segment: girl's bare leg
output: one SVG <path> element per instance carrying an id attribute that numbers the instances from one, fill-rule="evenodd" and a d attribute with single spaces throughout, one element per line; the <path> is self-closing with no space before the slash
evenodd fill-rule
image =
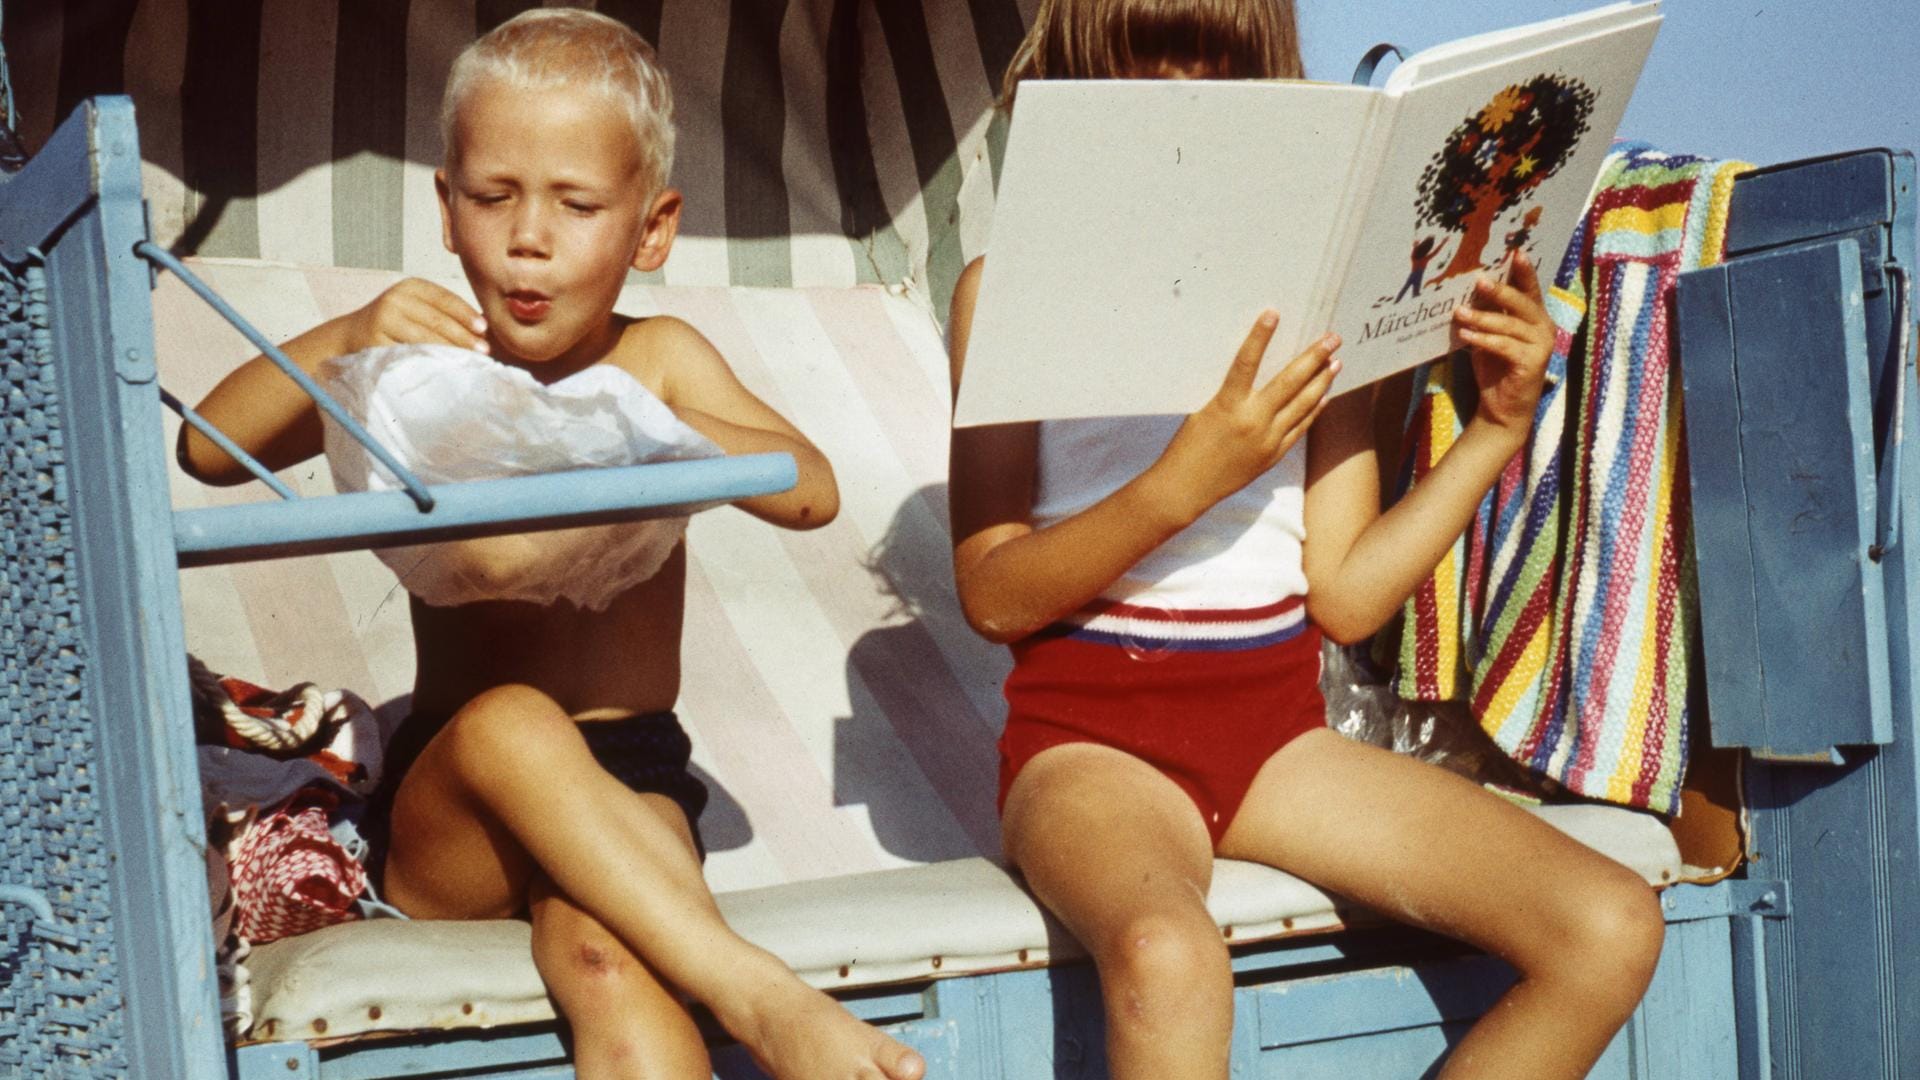
<path id="1" fill-rule="evenodd" d="M 535 963 L 550 993 L 573 1030 L 573 1063 L 579 1080 L 679 1080 L 710 1077 L 712 1069 L 705 1044 L 687 1008 L 645 963 L 593 916 L 556 891 L 544 874 L 535 874 L 529 889 Z M 663 796 L 642 796 L 663 818 L 685 820 L 679 808 Z M 689 833 L 688 855 L 694 851 Z"/>
<path id="2" fill-rule="evenodd" d="M 1219 848 L 1222 855 L 1275 865 L 1395 918 L 1468 942 L 1511 963 L 1522 977 L 1456 1046 L 1439 1077 L 1544 1080 L 1584 1077 L 1640 1000 L 1655 970 L 1665 926 L 1653 891 L 1631 871 L 1461 777 L 1406 757 L 1355 742 L 1329 730 L 1309 732 L 1274 755 L 1264 766 Z"/>
<path id="3" fill-rule="evenodd" d="M 1089 744 L 1071 744 L 1042 751 L 1023 768 L 1008 794 L 1002 822 L 1006 850 L 1038 898 L 1090 952 L 1098 970 L 1106 1017 L 1109 1074 L 1116 1080 L 1225 1080 L 1232 1022 L 1232 982 L 1226 947 L 1204 903 L 1213 865 L 1210 839 L 1195 807 L 1182 790 L 1154 769 L 1124 752 Z"/>
<path id="4" fill-rule="evenodd" d="M 597 764 L 571 718 L 543 693 L 511 684 L 483 693 L 456 714 L 422 752 L 398 790 L 385 880 L 388 898 L 403 910 L 426 917 L 477 918 L 513 915 L 525 908 L 536 868 L 563 895 L 603 925 L 663 980 L 701 1001 L 777 1080 L 919 1080 L 925 1064 L 916 1053 L 854 1018 L 830 998 L 806 986 L 777 958 L 740 938 L 724 924 L 681 831 Z"/>

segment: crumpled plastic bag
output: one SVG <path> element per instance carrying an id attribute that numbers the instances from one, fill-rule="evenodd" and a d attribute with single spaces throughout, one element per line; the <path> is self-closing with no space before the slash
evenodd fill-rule
<path id="1" fill-rule="evenodd" d="M 1536 795 L 1553 795 L 1553 784 L 1510 759 L 1483 731 L 1464 701 L 1406 701 L 1394 693 L 1385 674 L 1370 661 L 1366 646 L 1342 647 L 1327 641 L 1323 647 L 1322 693 L 1326 703 L 1329 726 L 1347 737 L 1438 765 L 1476 782 L 1514 792 Z"/>
<path id="2" fill-rule="evenodd" d="M 402 463 L 430 484 L 720 456 L 720 448 L 684 422 L 626 371 L 612 365 L 595 365 L 544 387 L 527 372 L 457 347 L 427 344 L 378 347 L 327 361 L 318 372 L 322 385 Z M 686 531 L 683 517 L 545 531 L 526 537 L 483 538 L 375 550 L 411 593 L 432 606 L 452 606 L 483 600 L 515 600 L 545 605 L 563 599 L 588 610 L 602 610 L 618 595 L 656 573 Z M 325 421 L 325 446 L 336 488 L 343 492 L 394 490 L 400 483 L 330 417 Z M 516 557 L 487 560 L 475 552 L 507 553 Z"/>

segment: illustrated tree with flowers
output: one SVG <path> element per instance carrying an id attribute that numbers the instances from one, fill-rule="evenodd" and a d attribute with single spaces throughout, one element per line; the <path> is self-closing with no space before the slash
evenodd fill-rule
<path id="1" fill-rule="evenodd" d="M 1580 81 L 1560 75 L 1544 74 L 1503 88 L 1488 103 L 1454 129 L 1423 172 L 1418 188 L 1417 223 L 1462 234 L 1453 259 L 1435 282 L 1481 270 L 1483 253 L 1499 216 L 1528 198 L 1544 181 L 1564 165 L 1584 134 L 1597 95 Z"/>

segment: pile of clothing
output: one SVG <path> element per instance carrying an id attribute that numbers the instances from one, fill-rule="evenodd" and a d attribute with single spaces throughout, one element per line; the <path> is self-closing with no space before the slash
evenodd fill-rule
<path id="1" fill-rule="evenodd" d="M 207 838 L 208 881 L 221 990 L 223 1021 L 230 1032 L 248 1030 L 253 1020 L 243 961 L 253 945 L 364 917 L 399 914 L 372 895 L 364 862 L 368 847 L 358 828 L 365 801 L 380 780 L 382 741 L 377 718 L 362 699 L 343 690 L 324 691 L 306 682 L 278 692 L 213 672 L 196 658 L 188 657 Z"/>

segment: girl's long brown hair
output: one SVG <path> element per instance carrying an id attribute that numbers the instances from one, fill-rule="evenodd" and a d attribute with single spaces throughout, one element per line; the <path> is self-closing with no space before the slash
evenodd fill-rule
<path id="1" fill-rule="evenodd" d="M 1168 66 L 1225 78 L 1298 78 L 1303 72 L 1293 0 L 1042 0 L 1032 26 L 1004 75 L 1000 105 L 1010 110 L 1020 82 L 1027 79 L 1072 78 L 1123 78 Z"/>

